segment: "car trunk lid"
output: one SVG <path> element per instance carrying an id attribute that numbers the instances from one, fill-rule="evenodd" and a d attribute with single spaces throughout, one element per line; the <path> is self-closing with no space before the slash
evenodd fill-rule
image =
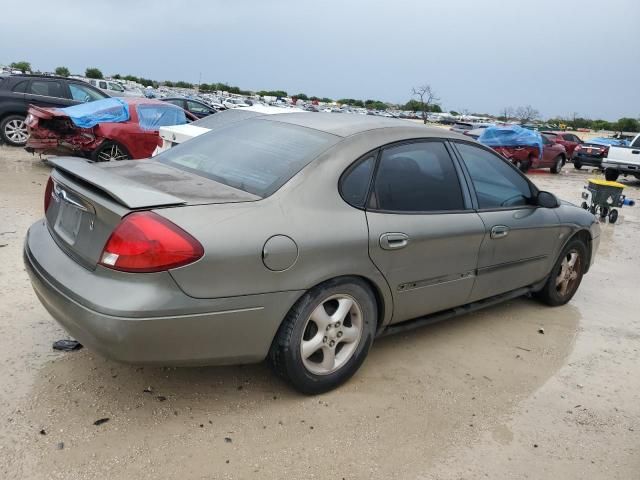
<path id="1" fill-rule="evenodd" d="M 67 157 L 61 157 L 48 160 L 54 168 L 52 175 L 53 187 L 51 193 L 52 198 L 46 213 L 46 220 L 53 237 L 62 249 L 84 266 L 91 269 L 96 267 L 108 238 L 124 216 L 133 211 L 178 207 L 197 204 L 251 201 L 260 199 L 254 195 L 240 191 L 214 181 L 190 174 L 153 161 L 143 161 L 91 163 L 83 159 Z"/>

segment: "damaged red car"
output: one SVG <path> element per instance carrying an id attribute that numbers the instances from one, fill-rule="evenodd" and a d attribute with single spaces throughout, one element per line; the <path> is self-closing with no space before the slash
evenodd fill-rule
<path id="1" fill-rule="evenodd" d="M 196 118 L 177 106 L 156 100 L 141 98 L 110 98 L 64 108 L 44 108 L 31 105 L 26 118 L 26 123 L 29 134 L 25 149 L 30 152 L 59 155 L 72 155 L 81 156 L 97 161 L 110 161 L 149 158 L 160 140 L 159 127 L 185 124 Z"/>

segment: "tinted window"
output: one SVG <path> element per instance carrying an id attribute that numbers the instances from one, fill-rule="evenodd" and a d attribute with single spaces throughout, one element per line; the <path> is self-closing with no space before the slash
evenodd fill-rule
<path id="1" fill-rule="evenodd" d="M 55 97 L 60 98 L 64 98 L 63 92 L 63 88 L 61 83 L 57 81 L 32 80 L 29 89 L 29 93 L 37 95 Z"/>
<path id="2" fill-rule="evenodd" d="M 97 92 L 88 86 L 74 83 L 70 83 L 68 84 L 72 99 L 79 101 L 84 102 L 106 98 L 105 95 Z"/>
<path id="3" fill-rule="evenodd" d="M 637 136 L 635 140 L 632 142 L 631 146 L 635 148 L 640 147 L 640 135 L 638 136 Z"/>
<path id="4" fill-rule="evenodd" d="M 207 107 L 203 105 L 193 101 L 187 100 L 187 109 L 191 112 L 198 113 L 202 113 L 206 114 L 210 113 L 210 109 Z"/>
<path id="5" fill-rule="evenodd" d="M 232 187 L 263 197 L 270 195 L 283 185 L 322 152 L 339 141 L 340 137 L 316 130 L 283 123 L 258 120 L 249 120 L 239 122 L 217 129 L 176 146 L 155 157 L 157 160 L 211 179 Z"/>
<path id="6" fill-rule="evenodd" d="M 479 204 L 480 209 L 501 208 L 527 205 L 531 196 L 530 186 L 524 177 L 514 168 L 505 161 L 496 155 L 473 145 L 458 143 L 457 147 L 470 174 Z"/>
<path id="7" fill-rule="evenodd" d="M 374 186 L 374 206 L 381 210 L 407 212 L 426 211 L 460 210 L 464 208 L 463 198 L 457 173 L 443 142 L 418 142 L 385 149 L 382 154 Z"/>
<path id="8" fill-rule="evenodd" d="M 100 81 L 99 84 L 99 88 L 106 89 L 107 89 L 107 83 L 104 81 Z"/>
<path id="9" fill-rule="evenodd" d="M 356 207 L 363 207 L 365 203 L 375 162 L 375 155 L 372 155 L 367 158 L 357 163 L 354 167 L 347 171 L 341 182 L 341 193 L 345 201 Z"/>
<path id="10" fill-rule="evenodd" d="M 555 137 L 550 137 L 546 135 L 541 135 L 543 145 L 551 145 L 555 139 Z"/>
<path id="11" fill-rule="evenodd" d="M 28 81 L 24 80 L 19 82 L 13 87 L 12 91 L 18 93 L 25 93 L 27 87 Z"/>

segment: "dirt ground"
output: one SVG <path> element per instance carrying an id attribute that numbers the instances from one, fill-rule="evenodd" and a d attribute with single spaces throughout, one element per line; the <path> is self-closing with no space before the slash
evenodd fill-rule
<path id="1" fill-rule="evenodd" d="M 525 298 L 419 330 L 377 341 L 362 369 L 350 382 L 333 392 L 317 397 L 300 396 L 274 377 L 265 365 L 219 368 L 169 369 L 125 366 L 104 359 L 87 349 L 71 353 L 53 352 L 52 341 L 68 337 L 40 305 L 32 291 L 22 263 L 22 244 L 27 226 L 42 216 L 43 192 L 49 167 L 20 149 L 0 146 L 0 395 L 0 479 L 225 479 L 229 478 L 320 479 L 640 479 L 640 305 L 638 285 L 640 262 L 640 206 L 623 208 L 617 225 L 602 224 L 602 242 L 595 264 L 571 303 L 555 310 Z M 535 183 L 565 199 L 579 204 L 581 187 L 592 174 L 568 167 L 558 176 L 543 171 L 530 173 Z M 640 201 L 640 181 L 624 180 L 627 195 Z M 97 427 L 93 422 L 104 417 L 110 419 Z"/>

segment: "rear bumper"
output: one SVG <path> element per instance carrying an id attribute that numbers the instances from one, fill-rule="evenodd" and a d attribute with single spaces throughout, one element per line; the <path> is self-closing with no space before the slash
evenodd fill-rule
<path id="1" fill-rule="evenodd" d="M 609 159 L 602 160 L 602 168 L 607 170 L 607 168 L 616 170 L 622 173 L 626 173 L 636 175 L 640 175 L 640 163 L 636 164 L 624 162 L 613 161 Z"/>
<path id="2" fill-rule="evenodd" d="M 81 343 L 109 358 L 126 363 L 170 365 L 209 365 L 251 363 L 262 361 L 266 357 L 272 340 L 284 316 L 302 292 L 293 291 L 215 299 L 195 299 L 184 294 L 167 273 L 134 275 L 108 271 L 104 269 L 88 270 L 78 264 L 64 253 L 53 240 L 44 222 L 40 220 L 29 229 L 24 248 L 24 262 L 36 294 L 43 305 L 60 325 Z"/>
<path id="3" fill-rule="evenodd" d="M 597 157 L 577 154 L 573 154 L 573 163 L 578 162 L 583 165 L 587 165 L 592 166 L 601 167 L 603 161 L 602 157 Z"/>

